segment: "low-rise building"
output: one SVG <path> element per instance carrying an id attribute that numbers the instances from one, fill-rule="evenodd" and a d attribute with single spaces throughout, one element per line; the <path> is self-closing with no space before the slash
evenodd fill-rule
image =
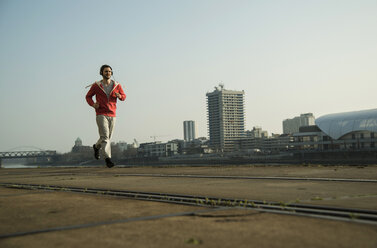
<path id="1" fill-rule="evenodd" d="M 275 135 L 271 137 L 263 138 L 248 138 L 242 139 L 238 141 L 238 150 L 242 152 L 247 153 L 258 152 L 266 154 L 274 154 L 287 151 L 292 148 L 292 143 L 294 140 L 292 136 L 290 135 L 286 135 L 282 134 L 284 135 Z"/>
<path id="2" fill-rule="evenodd" d="M 357 111 L 325 115 L 316 120 L 316 125 L 301 127 L 298 132 L 293 134 L 294 140 L 294 150 L 328 151 L 347 150 L 353 151 L 358 150 L 367 150 L 372 151 L 377 150 L 376 146 L 377 140 L 377 109 L 370 110 Z"/>
<path id="3" fill-rule="evenodd" d="M 246 138 L 268 138 L 268 132 L 264 130 L 262 130 L 262 127 L 256 126 L 251 130 L 248 130 L 244 133 L 246 133 Z"/>
<path id="4" fill-rule="evenodd" d="M 178 154 L 178 144 L 175 142 L 169 142 L 165 143 L 157 142 L 152 142 L 148 143 L 141 143 L 138 149 L 139 153 L 140 154 L 145 157 L 165 157 L 172 156 Z"/>
<path id="5" fill-rule="evenodd" d="M 72 148 L 71 152 L 74 153 L 85 153 L 93 151 L 93 148 L 89 146 L 84 146 L 82 145 L 82 141 L 79 137 L 75 140 L 75 144 Z"/>
<path id="6" fill-rule="evenodd" d="M 314 125 L 315 121 L 315 118 L 312 113 L 305 113 L 307 114 L 302 114 L 291 119 L 287 119 L 283 121 L 282 126 L 283 124 L 283 134 L 291 134 L 299 132 L 299 128 L 303 126 L 307 126 Z"/>
<path id="7" fill-rule="evenodd" d="M 179 154 L 199 154 L 208 153 L 212 152 L 208 145 L 209 141 L 207 138 L 203 137 L 200 137 L 198 138 L 188 142 L 184 142 L 180 144 Z"/>
<path id="8" fill-rule="evenodd" d="M 113 142 L 111 143 L 112 149 L 113 147 L 117 149 L 121 152 L 123 152 L 127 150 L 129 146 L 126 142 L 122 141 L 121 141 L 117 143 Z"/>

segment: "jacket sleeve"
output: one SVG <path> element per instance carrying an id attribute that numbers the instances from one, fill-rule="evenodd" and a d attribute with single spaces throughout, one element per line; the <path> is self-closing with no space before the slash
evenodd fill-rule
<path id="1" fill-rule="evenodd" d="M 95 86 L 97 85 L 93 84 L 90 89 L 86 95 L 86 99 L 87 103 L 91 106 L 93 106 L 94 102 L 92 98 L 96 93 L 95 92 Z"/>
<path id="2" fill-rule="evenodd" d="M 119 86 L 119 94 L 121 95 L 121 99 L 120 97 L 119 100 L 124 101 L 126 99 L 126 95 L 123 90 L 120 84 L 119 84 L 118 88 Z"/>

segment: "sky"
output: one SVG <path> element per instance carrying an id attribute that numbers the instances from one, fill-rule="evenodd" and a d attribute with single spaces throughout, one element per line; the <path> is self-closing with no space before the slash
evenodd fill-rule
<path id="1" fill-rule="evenodd" d="M 377 0 L 295 0 L 179 0 L 106 1 L 86 0 L 0 0 L 0 73 L 0 152 L 34 147 L 66 153 L 70 151 L 77 137 L 81 138 L 84 145 L 92 145 L 98 140 L 94 109 L 85 102 L 86 86 L 100 79 L 99 69 L 102 64 L 112 65 L 115 79 L 122 85 L 127 97 L 126 102 L 118 102 L 117 119 L 112 141 L 132 143 L 135 139 L 140 143 L 154 141 L 154 137 L 163 142 L 174 139 L 183 139 L 183 121 L 192 120 L 196 121 L 197 137 L 208 137 L 207 124 L 206 95 L 222 82 L 228 90 L 245 90 L 245 123 L 247 131 L 258 125 L 270 133 L 282 133 L 282 120 L 306 113 L 313 113 L 316 118 L 328 114 L 377 108 Z"/>

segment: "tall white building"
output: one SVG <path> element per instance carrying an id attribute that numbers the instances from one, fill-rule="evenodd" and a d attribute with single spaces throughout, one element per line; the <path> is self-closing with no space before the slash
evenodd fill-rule
<path id="1" fill-rule="evenodd" d="M 210 144 L 213 149 L 220 151 L 230 151 L 234 149 L 236 141 L 243 138 L 245 134 L 244 101 L 244 91 L 237 91 L 227 90 L 223 88 L 223 84 L 218 87 L 215 87 L 214 91 L 206 94 L 207 98 L 207 113 Z"/>
<path id="2" fill-rule="evenodd" d="M 299 132 L 299 127 L 304 126 L 316 125 L 315 124 L 315 118 L 312 113 L 305 113 L 307 114 L 302 114 L 299 116 L 295 117 L 291 119 L 287 119 L 283 121 L 283 133 L 286 134 L 291 134 Z"/>
<path id="3" fill-rule="evenodd" d="M 187 141 L 191 141 L 195 139 L 196 137 L 196 131 L 195 122 L 191 120 L 187 121 L 185 121 L 183 122 L 184 132 L 184 140 Z"/>

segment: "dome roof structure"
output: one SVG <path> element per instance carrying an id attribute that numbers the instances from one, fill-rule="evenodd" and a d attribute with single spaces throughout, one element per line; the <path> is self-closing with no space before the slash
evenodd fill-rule
<path id="1" fill-rule="evenodd" d="M 315 120 L 315 124 L 325 133 L 329 136 L 334 139 L 338 139 L 346 134 L 356 131 L 364 131 L 377 132 L 377 109 L 366 110 L 349 112 L 331 114 L 325 115 L 320 117 Z"/>

